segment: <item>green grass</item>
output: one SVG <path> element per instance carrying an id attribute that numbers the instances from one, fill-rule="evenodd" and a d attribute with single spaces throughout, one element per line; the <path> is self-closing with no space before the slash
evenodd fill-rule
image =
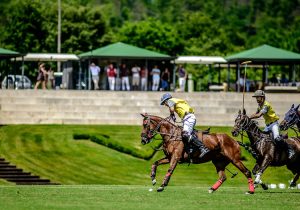
<path id="1" fill-rule="evenodd" d="M 0 186 L 0 209 L 10 210 L 21 209 L 70 209 L 74 210 L 79 209 L 112 209 L 125 210 L 140 209 L 145 210 L 162 209 L 166 210 L 183 209 L 206 209 L 210 210 L 217 209 L 229 209 L 234 210 L 247 209 L 251 210 L 256 209 L 289 209 L 287 210 L 299 209 L 299 201 L 300 191 L 287 189 L 284 190 L 276 189 L 265 191 L 258 189 L 254 195 L 244 195 L 244 187 L 229 187 L 223 186 L 216 192 L 212 194 L 208 194 L 207 188 L 199 186 L 170 186 L 166 191 L 159 193 L 155 191 L 149 192 L 148 190 L 150 186 L 122 185 L 63 185 L 61 186 Z"/>
<path id="2" fill-rule="evenodd" d="M 95 184 L 118 185 L 146 185 L 150 183 L 149 175 L 152 162 L 164 156 L 162 152 L 157 152 L 151 160 L 149 161 L 129 155 L 96 143 L 89 140 L 74 140 L 74 134 L 83 134 L 105 136 L 105 140 L 142 156 L 147 156 L 153 152 L 152 147 L 157 147 L 161 141 L 155 141 L 148 145 L 143 146 L 140 142 L 140 138 L 141 126 L 119 126 L 97 125 L 90 126 L 76 125 L 12 125 L 0 127 L 0 156 L 2 156 L 14 164 L 43 178 L 47 178 L 54 182 L 62 184 Z M 206 163 L 199 165 L 179 165 L 176 169 L 170 181 L 170 186 L 200 186 L 208 188 L 218 179 L 214 166 L 210 163 Z M 267 169 L 262 178 L 268 183 L 287 183 L 293 177 L 292 173 L 284 167 Z M 247 183 L 245 178 L 240 172 L 237 177 L 233 179 L 228 178 L 225 184 L 229 186 L 239 186 L 247 189 Z M 244 163 L 250 170 L 254 165 L 254 160 L 244 149 L 242 154 L 245 159 Z M 159 185 L 167 171 L 168 165 L 158 167 L 158 183 Z M 223 127 L 216 127 L 211 129 L 212 132 L 223 132 L 230 133 L 231 128 Z M 231 164 L 228 169 L 235 172 L 236 170 Z M 0 182 L 0 184 L 6 184 L 6 182 Z M 226 172 L 229 178 L 230 173 Z"/>

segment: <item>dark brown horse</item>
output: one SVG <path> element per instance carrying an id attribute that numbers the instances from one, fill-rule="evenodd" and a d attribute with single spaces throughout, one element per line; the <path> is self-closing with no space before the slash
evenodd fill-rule
<path id="1" fill-rule="evenodd" d="M 289 130 L 287 129 L 292 128 L 298 136 L 298 132 L 300 132 L 300 110 L 298 110 L 300 105 L 299 105 L 296 107 L 295 108 L 294 103 L 285 115 L 284 119 L 280 124 L 280 129 L 283 130 Z"/>
<path id="2" fill-rule="evenodd" d="M 171 164 L 161 186 L 156 190 L 159 192 L 163 191 L 168 184 L 172 174 L 178 163 L 188 163 L 191 158 L 192 163 L 198 164 L 210 161 L 215 165 L 217 172 L 219 176 L 219 180 L 210 188 L 209 192 L 211 193 L 218 189 L 226 179 L 225 170 L 226 166 L 231 163 L 241 171 L 245 175 L 248 180 L 249 189 L 248 193 L 253 194 L 254 192 L 254 186 L 250 171 L 247 169 L 241 161 L 241 152 L 239 144 L 233 139 L 226 134 L 205 134 L 198 132 L 198 138 L 203 140 L 206 147 L 210 149 L 210 152 L 201 159 L 199 157 L 199 151 L 195 151 L 190 158 L 185 150 L 185 147 L 181 137 L 182 127 L 174 125 L 171 121 L 169 117 L 164 119 L 160 117 L 146 114 L 142 114 L 143 118 L 143 129 L 141 135 L 141 143 L 146 144 L 152 141 L 153 137 L 157 134 L 161 135 L 163 140 L 163 144 L 162 148 L 164 152 L 165 157 L 153 163 L 151 173 L 152 184 L 156 185 L 156 171 L 158 166 L 162 164 Z"/>
<path id="3" fill-rule="evenodd" d="M 261 177 L 264 171 L 270 166 L 282 166 L 286 165 L 287 167 L 295 176 L 290 186 L 292 187 L 293 182 L 295 186 L 300 173 L 300 139 L 293 137 L 285 140 L 287 143 L 282 142 L 281 145 L 276 146 L 272 138 L 269 134 L 262 132 L 257 125 L 257 122 L 251 119 L 246 115 L 246 111 L 244 109 L 242 114 L 240 110 L 236 119 L 234 127 L 232 131 L 233 136 L 237 136 L 242 131 L 246 131 L 250 141 L 251 147 L 257 155 L 256 164 L 251 172 L 256 175 L 255 179 L 254 184 L 260 184 L 264 187 Z M 290 144 L 295 151 L 296 154 L 292 160 L 288 159 L 288 154 L 287 147 L 286 143 Z"/>

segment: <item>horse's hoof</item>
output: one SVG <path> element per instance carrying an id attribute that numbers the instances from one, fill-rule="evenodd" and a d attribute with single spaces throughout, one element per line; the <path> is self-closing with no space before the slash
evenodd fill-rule
<path id="1" fill-rule="evenodd" d="M 261 185 L 263 189 L 264 190 L 268 190 L 268 186 L 265 184 L 261 184 Z"/>
<path id="2" fill-rule="evenodd" d="M 159 187 L 157 190 L 157 192 L 162 192 L 164 189 L 164 187 Z"/>
<path id="3" fill-rule="evenodd" d="M 291 181 L 289 188 L 295 188 L 296 187 L 296 183 L 292 182 Z"/>
<path id="4" fill-rule="evenodd" d="M 247 195 L 254 194 L 254 192 L 250 191 L 249 191 L 245 193 Z"/>
<path id="5" fill-rule="evenodd" d="M 155 185 L 156 183 L 156 179 L 153 179 L 152 181 L 152 185 Z"/>
<path id="6" fill-rule="evenodd" d="M 209 194 L 213 193 L 215 190 L 212 188 L 211 187 L 208 191 Z"/>

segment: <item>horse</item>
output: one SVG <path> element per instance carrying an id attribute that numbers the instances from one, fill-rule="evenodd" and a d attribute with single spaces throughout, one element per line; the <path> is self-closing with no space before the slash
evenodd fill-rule
<path id="1" fill-rule="evenodd" d="M 210 152 L 200 159 L 200 153 L 198 150 L 190 154 L 187 151 L 185 144 L 182 139 L 181 135 L 182 131 L 182 127 L 176 125 L 170 121 L 171 117 L 163 118 L 157 116 L 145 114 L 141 114 L 143 117 L 143 128 L 141 134 L 141 143 L 144 145 L 150 143 L 153 139 L 155 135 L 160 134 L 163 142 L 162 147 L 165 157 L 159 160 L 155 161 L 152 165 L 150 174 L 153 186 L 156 184 L 156 171 L 158 166 L 164 164 L 170 164 L 169 168 L 160 187 L 157 190 L 157 192 L 162 192 L 168 184 L 173 173 L 178 163 L 189 163 L 198 164 L 210 161 L 213 163 L 219 176 L 218 181 L 209 189 L 209 193 L 216 191 L 226 179 L 225 169 L 228 164 L 231 163 L 243 173 L 248 180 L 248 184 L 249 190 L 246 194 L 253 194 L 255 190 L 250 170 L 247 169 L 241 160 L 241 150 L 239 144 L 232 138 L 226 134 L 206 134 L 201 132 L 197 132 L 198 139 L 202 139 L 202 140 L 206 147 L 210 149 Z"/>
<path id="2" fill-rule="evenodd" d="M 254 150 L 257 156 L 256 163 L 252 171 L 255 176 L 254 185 L 261 184 L 264 190 L 268 189 L 266 185 L 262 182 L 261 177 L 264 171 L 270 166 L 282 166 L 286 165 L 287 167 L 295 176 L 290 184 L 290 188 L 295 186 L 300 174 L 300 163 L 299 165 L 300 157 L 300 139 L 293 137 L 285 140 L 286 143 L 282 142 L 280 146 L 284 145 L 285 149 L 282 149 L 275 145 L 271 135 L 260 130 L 256 122 L 248 117 L 244 109 L 242 114 L 240 109 L 237 117 L 235 120 L 235 124 L 232 130 L 232 135 L 236 137 L 243 131 L 247 131 L 246 132 L 249 138 L 252 150 Z M 288 159 L 288 153 L 286 144 L 290 144 L 295 151 L 296 154 L 292 160 Z"/>
<path id="3" fill-rule="evenodd" d="M 300 111 L 298 109 L 300 105 L 299 105 L 296 107 L 295 108 L 294 103 L 285 115 L 284 119 L 280 124 L 280 129 L 286 131 L 284 130 L 289 130 L 287 129 L 292 128 L 294 130 L 298 138 L 298 132 L 300 132 Z M 297 126 L 297 130 L 293 127 L 296 125 Z"/>

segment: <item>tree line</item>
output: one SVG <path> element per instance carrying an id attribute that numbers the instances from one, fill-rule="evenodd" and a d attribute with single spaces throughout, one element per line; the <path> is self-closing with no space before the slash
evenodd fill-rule
<path id="1" fill-rule="evenodd" d="M 300 52 L 300 0 L 208 0 L 88 0 L 61 0 L 62 16 L 62 38 L 61 51 L 65 53 L 73 53 L 77 54 L 101 47 L 111 43 L 120 41 L 125 43 L 174 56 L 179 55 L 214 55 L 225 56 L 261 45 L 266 44 L 296 52 Z M 0 5 L 0 46 L 23 53 L 32 52 L 57 52 L 57 24 L 58 4 L 57 0 L 1 0 Z"/>

